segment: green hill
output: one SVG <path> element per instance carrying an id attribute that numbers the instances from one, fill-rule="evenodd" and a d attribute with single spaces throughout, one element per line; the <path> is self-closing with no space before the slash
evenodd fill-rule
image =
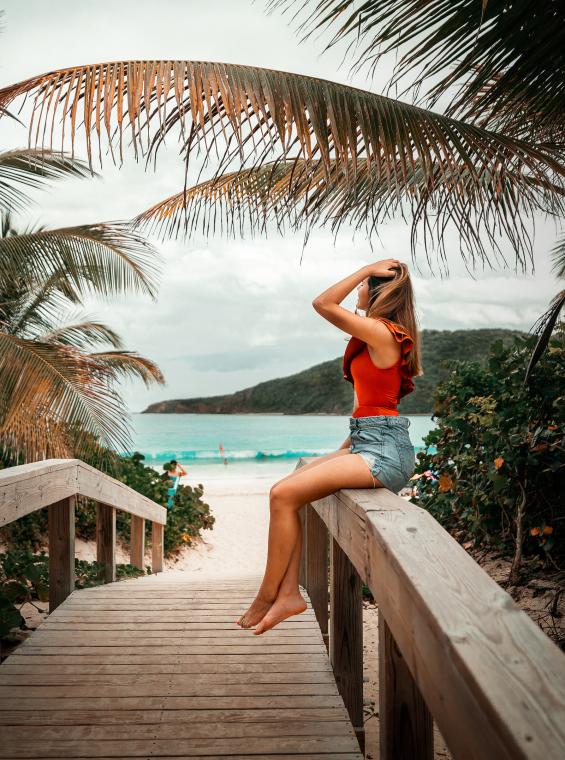
<path id="1" fill-rule="evenodd" d="M 293 414 L 327 414 L 350 415 L 353 405 L 353 386 L 343 378 L 341 356 L 289 376 L 267 381 L 231 394 L 184 399 L 168 400 L 151 404 L 143 413 L 270 413 Z M 501 329 L 456 330 L 426 330 L 422 331 L 422 356 L 425 375 L 415 378 L 415 391 L 402 400 L 399 409 L 404 414 L 431 413 L 434 387 L 446 375 L 445 362 L 452 359 L 483 361 L 491 344 L 500 338 L 506 343 L 520 332 Z"/>

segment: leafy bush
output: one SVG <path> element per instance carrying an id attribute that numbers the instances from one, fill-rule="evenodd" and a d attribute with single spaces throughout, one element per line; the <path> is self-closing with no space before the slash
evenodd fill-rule
<path id="1" fill-rule="evenodd" d="M 185 545 L 189 544 L 200 534 L 200 530 L 212 528 L 215 519 L 211 514 L 209 505 L 202 501 L 203 486 L 179 485 L 175 495 L 173 508 L 168 511 L 164 542 L 165 557 L 172 555 Z M 159 504 L 166 506 L 167 500 L 168 477 L 166 473 L 159 474 L 154 469 L 143 464 L 144 456 L 137 452 L 129 457 L 112 457 L 109 453 L 105 462 L 101 463 L 98 458 L 96 463 L 112 476 Z M 31 552 L 39 550 L 45 543 L 48 525 L 47 509 L 43 509 L 23 517 L 2 529 L 2 536 L 9 546 Z M 94 501 L 80 498 L 77 502 L 75 521 L 77 536 L 85 540 L 94 540 L 96 533 L 96 505 Z M 129 545 L 131 520 L 130 515 L 118 509 L 116 519 L 116 538 L 125 544 Z M 146 538 L 149 546 L 151 539 L 151 522 L 146 520 Z"/>
<path id="2" fill-rule="evenodd" d="M 565 365 L 564 333 L 562 325 L 534 372 L 528 385 L 524 385 L 524 373 L 536 338 L 516 337 L 512 346 L 506 347 L 499 340 L 492 345 L 487 367 L 472 362 L 453 363 L 451 374 L 436 390 L 434 416 L 439 424 L 425 439 L 426 446 L 436 448 L 419 453 L 416 472 L 420 475 L 412 501 L 427 509 L 451 532 L 458 532 L 459 538 L 493 546 L 508 554 L 514 552 L 510 581 L 516 584 L 519 579 L 522 554 L 537 554 L 559 569 L 565 550 L 563 534 L 565 479 L 564 441 L 565 437 L 565 399 L 563 385 Z"/>

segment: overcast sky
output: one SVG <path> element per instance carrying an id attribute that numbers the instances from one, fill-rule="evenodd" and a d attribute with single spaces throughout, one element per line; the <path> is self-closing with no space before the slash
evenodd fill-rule
<path id="1" fill-rule="evenodd" d="M 107 322 L 123 336 L 126 346 L 156 360 L 167 378 L 167 387 L 147 390 L 140 384 L 123 386 L 124 397 L 133 412 L 158 399 L 224 394 L 273 378 L 288 375 L 342 354 L 349 336 L 321 318 L 310 305 L 314 297 L 330 285 L 369 262 L 392 256 L 410 262 L 408 226 L 400 219 L 382 226 L 372 252 L 362 232 L 353 236 L 345 227 L 335 241 L 330 231 L 313 231 L 302 255 L 302 235 L 280 237 L 274 228 L 267 236 L 234 240 L 219 236 L 158 245 L 165 260 L 158 300 L 129 296 L 121 302 L 90 301 L 86 312 Z M 247 64 L 313 75 L 384 93 L 391 66 L 386 60 L 373 83 L 361 74 L 352 77 L 339 49 L 320 54 L 327 36 L 302 44 L 288 17 L 277 13 L 266 15 L 264 0 L 159 0 L 99 0 L 79 3 L 62 0 L 4 0 L 4 30 L 0 40 L 0 86 L 57 68 L 113 60 L 177 58 Z M 439 329 L 498 327 L 529 329 L 558 287 L 550 271 L 548 252 L 556 238 L 554 224 L 538 221 L 535 240 L 535 272 L 515 273 L 512 254 L 508 253 L 509 267 L 476 271 L 471 278 L 459 258 L 456 232 L 449 233 L 450 276 L 440 277 L 420 260 L 420 272 L 413 273 L 421 327 Z M 174 144 L 169 146 L 155 172 L 135 163 L 131 154 L 120 170 L 105 162 L 101 179 L 64 182 L 37 196 L 38 203 L 27 219 L 55 226 L 128 218 L 182 188 L 183 169 Z M 3 119 L 0 134 L 0 149 L 26 145 L 27 132 Z M 342 304 L 354 308 L 355 290 Z"/>

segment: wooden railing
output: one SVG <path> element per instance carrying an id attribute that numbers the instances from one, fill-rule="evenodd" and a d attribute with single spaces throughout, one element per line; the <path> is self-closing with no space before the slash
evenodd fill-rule
<path id="1" fill-rule="evenodd" d="M 115 582 L 116 509 L 131 514 L 130 562 L 136 567 L 144 569 L 145 540 L 145 519 L 152 521 L 152 572 L 161 572 L 163 567 L 163 544 L 167 510 L 119 481 L 76 459 L 52 459 L 0 470 L 0 527 L 42 508 L 48 507 L 49 575 L 49 610 L 53 611 L 75 588 L 75 506 L 77 495 L 97 501 L 97 561 L 102 564 L 102 581 Z"/>
<path id="2" fill-rule="evenodd" d="M 363 693 L 362 582 L 370 589 L 378 606 L 380 760 L 430 760 L 433 756 L 433 719 L 455 758 L 483 760 L 562 760 L 565 756 L 565 655 L 427 511 L 383 489 L 344 489 L 302 508 L 303 546 L 300 583 L 308 592 L 325 639 L 336 680 L 363 749 Z M 316 459 L 301 458 L 298 467 Z"/>

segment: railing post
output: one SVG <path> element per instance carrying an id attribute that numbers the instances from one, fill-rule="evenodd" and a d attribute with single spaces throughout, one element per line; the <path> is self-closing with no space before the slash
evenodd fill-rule
<path id="1" fill-rule="evenodd" d="M 152 573 L 162 572 L 163 568 L 164 542 L 164 525 L 153 521 L 152 524 Z"/>
<path id="2" fill-rule="evenodd" d="M 306 578 L 306 588 L 321 631 L 326 648 L 329 652 L 328 617 L 329 589 L 328 584 L 328 531 L 324 523 L 312 505 L 308 503 L 305 507 L 305 516 L 307 543 L 306 550 L 302 549 L 305 560 Z"/>
<path id="3" fill-rule="evenodd" d="M 74 589 L 75 585 L 75 508 L 76 496 L 71 496 L 48 506 L 49 562 L 49 609 L 50 613 L 65 600 Z"/>
<path id="4" fill-rule="evenodd" d="M 363 632 L 361 579 L 351 562 L 336 540 L 331 537 L 330 566 L 330 658 L 339 691 L 343 700 L 363 753 L 365 748 L 365 734 L 363 714 Z"/>
<path id="5" fill-rule="evenodd" d="M 409 670 L 380 609 L 378 610 L 379 683 L 380 760 L 433 760 L 434 755 L 433 732 L 433 719 Z"/>
<path id="6" fill-rule="evenodd" d="M 116 508 L 105 504 L 97 503 L 96 524 L 97 556 L 97 561 L 103 565 L 100 577 L 105 583 L 110 583 L 116 581 L 116 566 L 115 557 L 116 535 Z"/>
<path id="7" fill-rule="evenodd" d="M 145 522 L 144 518 L 131 514 L 131 521 L 130 548 L 130 563 L 139 569 L 144 570 L 145 541 Z"/>
<path id="8" fill-rule="evenodd" d="M 304 504 L 298 511 L 300 521 L 302 530 L 302 545 L 299 570 L 299 585 L 308 591 L 308 583 L 306 561 L 309 549 L 306 513 L 309 506 L 308 504 Z"/>

